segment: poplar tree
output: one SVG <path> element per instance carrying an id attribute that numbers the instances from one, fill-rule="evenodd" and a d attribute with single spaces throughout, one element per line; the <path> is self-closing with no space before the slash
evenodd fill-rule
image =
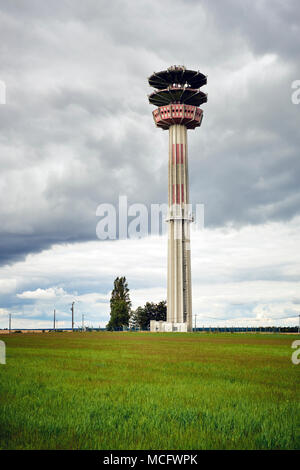
<path id="1" fill-rule="evenodd" d="M 128 284 L 125 277 L 117 277 L 114 282 L 114 287 L 111 294 L 110 305 L 110 319 L 108 324 L 106 328 L 111 331 L 116 329 L 120 329 L 124 326 L 128 326 L 130 317 L 131 309 L 131 304 L 129 292 Z"/>

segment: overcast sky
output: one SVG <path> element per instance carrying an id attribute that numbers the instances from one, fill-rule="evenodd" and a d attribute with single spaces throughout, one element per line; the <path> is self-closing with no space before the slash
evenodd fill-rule
<path id="1" fill-rule="evenodd" d="M 167 201 L 168 134 L 155 127 L 146 95 L 151 92 L 146 77 L 176 63 L 208 74 L 208 84 L 202 89 L 209 95 L 201 128 L 188 132 L 191 201 L 205 205 L 205 229 L 192 234 L 193 313 L 198 313 L 198 324 L 295 324 L 300 310 L 300 159 L 300 106 L 292 103 L 292 82 L 300 78 L 299 42 L 300 6 L 298 0 L 198 0 L 133 0 L 129 1 L 80 0 L 32 0 L 0 1 L 0 80 L 6 84 L 6 104 L 0 104 L 0 180 L 1 196 L 0 219 L 0 327 L 6 327 L 8 313 L 12 313 L 15 327 L 52 326 L 52 309 L 57 308 L 59 325 L 70 326 L 70 303 L 76 299 L 76 322 L 80 322 L 82 312 L 90 324 L 104 326 L 108 319 L 110 290 L 117 274 L 128 278 L 133 306 L 166 298 L 166 272 L 167 246 L 165 237 L 148 237 L 138 240 L 99 241 L 96 236 L 97 206 L 104 202 L 116 204 L 120 195 L 127 195 L 129 203 L 163 203 Z"/>

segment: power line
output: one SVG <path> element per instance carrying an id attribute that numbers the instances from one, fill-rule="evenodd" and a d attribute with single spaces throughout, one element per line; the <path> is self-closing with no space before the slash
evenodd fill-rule
<path id="1" fill-rule="evenodd" d="M 247 317 L 240 319 L 242 318 L 230 317 L 215 317 L 207 316 L 199 314 L 194 314 L 195 317 L 199 316 L 204 319 L 213 320 L 225 321 L 229 320 L 248 321 L 268 321 L 272 320 L 275 321 L 281 319 L 285 319 L 296 318 L 300 317 L 300 315 L 292 315 L 283 317 L 269 318 L 255 318 Z"/>

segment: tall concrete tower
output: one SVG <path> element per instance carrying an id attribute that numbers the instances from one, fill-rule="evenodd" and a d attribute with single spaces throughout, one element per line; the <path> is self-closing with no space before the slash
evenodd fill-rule
<path id="1" fill-rule="evenodd" d="M 149 97 L 149 103 L 158 107 L 152 112 L 156 126 L 164 130 L 169 130 L 168 198 L 169 213 L 167 220 L 169 224 L 168 231 L 168 270 L 167 293 L 167 322 L 152 321 L 150 327 L 151 331 L 192 331 L 192 304 L 190 243 L 189 226 L 193 219 L 189 205 L 188 153 L 187 144 L 187 130 L 200 127 L 204 112 L 198 107 L 207 101 L 207 95 L 199 89 L 208 82 L 206 76 L 198 71 L 187 70 L 184 66 L 171 66 L 167 70 L 152 74 L 149 80 L 149 84 L 156 89 Z"/>

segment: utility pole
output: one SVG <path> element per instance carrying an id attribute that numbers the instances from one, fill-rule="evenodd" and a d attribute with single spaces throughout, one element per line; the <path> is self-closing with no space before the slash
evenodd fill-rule
<path id="1" fill-rule="evenodd" d="M 56 311 L 54 308 L 54 312 L 53 325 L 53 329 L 55 332 L 56 324 Z"/>
<path id="2" fill-rule="evenodd" d="M 300 313 L 299 315 L 299 319 L 298 330 L 298 335 L 300 332 Z"/>
<path id="3" fill-rule="evenodd" d="M 11 333 L 11 314 L 9 314 L 9 333 Z"/>
<path id="4" fill-rule="evenodd" d="M 84 314 L 82 314 L 82 331 L 84 331 Z"/>
<path id="5" fill-rule="evenodd" d="M 196 322 L 197 314 L 194 315 L 195 319 L 195 325 L 194 326 L 196 332 L 197 325 L 196 327 Z"/>
<path id="6" fill-rule="evenodd" d="M 72 316 L 72 333 L 74 330 L 74 303 L 75 303 L 73 300 L 71 308 Z"/>

